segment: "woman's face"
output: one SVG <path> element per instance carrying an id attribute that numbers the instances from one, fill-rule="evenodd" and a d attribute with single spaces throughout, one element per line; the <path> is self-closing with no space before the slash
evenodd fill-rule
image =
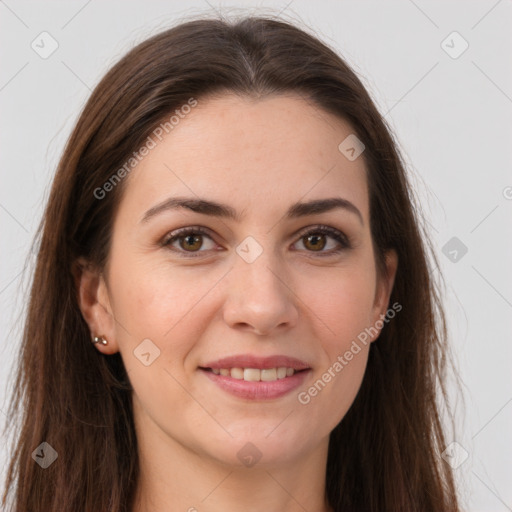
<path id="1" fill-rule="evenodd" d="M 396 258 L 389 257 L 390 278 L 378 280 L 369 223 L 369 205 L 364 154 L 356 159 L 343 141 L 354 132 L 350 125 L 296 96 L 276 96 L 257 101 L 230 95 L 201 101 L 160 141 L 126 178 L 125 189 L 115 218 L 109 262 L 97 289 L 98 304 L 84 312 L 94 334 L 104 334 L 110 344 L 97 348 L 106 354 L 120 352 L 134 390 L 134 415 L 139 434 L 154 435 L 202 456 L 233 465 L 248 464 L 249 459 L 263 463 L 292 462 L 327 444 L 328 435 L 350 409 L 363 379 L 370 342 L 379 335 L 364 336 L 386 312 L 396 267 Z M 195 201 L 197 208 L 173 207 L 172 199 Z M 339 206 L 312 208 L 312 202 L 336 199 Z M 173 238 L 177 230 L 190 227 L 192 232 Z M 293 377 L 282 368 L 295 368 Z M 234 356 L 241 360 L 219 361 Z M 206 206 L 207 202 L 225 206 Z"/>

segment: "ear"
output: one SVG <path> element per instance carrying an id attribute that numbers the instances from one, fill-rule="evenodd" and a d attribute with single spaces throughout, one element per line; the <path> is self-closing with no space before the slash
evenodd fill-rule
<path id="1" fill-rule="evenodd" d="M 110 303 L 107 286 L 106 282 L 102 273 L 95 269 L 83 258 L 79 258 L 72 266 L 72 272 L 74 279 L 77 292 L 77 301 L 83 317 L 88 325 L 91 332 L 91 341 L 94 336 L 102 336 L 108 341 L 108 345 L 96 344 L 97 349 L 105 354 L 115 354 L 118 350 L 117 343 L 115 337 L 115 322 Z"/>
<path id="2" fill-rule="evenodd" d="M 398 264 L 398 257 L 396 251 L 392 249 L 386 252 L 385 257 L 385 274 L 378 276 L 374 304 L 372 314 L 372 331 L 377 330 L 378 332 L 374 335 L 372 335 L 372 342 L 376 340 L 380 335 L 380 332 L 385 323 L 384 320 L 389 304 L 390 296 L 394 285 Z"/>

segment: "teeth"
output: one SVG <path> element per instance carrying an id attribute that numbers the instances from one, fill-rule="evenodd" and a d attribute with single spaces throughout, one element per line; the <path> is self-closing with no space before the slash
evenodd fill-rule
<path id="1" fill-rule="evenodd" d="M 260 372 L 260 377 L 261 381 L 273 381 L 277 380 L 277 370 L 278 369 L 275 368 L 271 369 L 262 369 Z"/>
<path id="2" fill-rule="evenodd" d="M 244 370 L 241 368 L 232 368 L 230 372 L 231 377 L 239 380 L 244 379 Z"/>
<path id="3" fill-rule="evenodd" d="M 251 382 L 264 381 L 268 382 L 292 376 L 296 371 L 292 368 L 283 367 L 266 369 L 244 368 L 236 368 L 226 369 L 212 369 L 212 372 L 217 375 L 230 376 L 235 379 L 249 381 Z"/>
<path id="4" fill-rule="evenodd" d="M 287 368 L 283 367 L 281 367 L 277 369 L 277 378 L 280 379 L 285 378 L 287 375 Z"/>
<path id="5" fill-rule="evenodd" d="M 243 374 L 242 378 L 246 381 L 252 381 L 256 382 L 261 380 L 261 371 L 258 369 L 253 369 L 248 368 L 241 370 Z M 233 377 L 235 368 L 234 370 L 234 367 L 231 371 L 231 376 Z M 233 378 L 237 378 L 236 376 Z"/>

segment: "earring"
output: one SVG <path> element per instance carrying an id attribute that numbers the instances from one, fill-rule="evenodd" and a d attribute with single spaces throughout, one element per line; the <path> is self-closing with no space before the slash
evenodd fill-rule
<path id="1" fill-rule="evenodd" d="M 96 336 L 94 337 L 92 341 L 93 344 L 101 343 L 103 345 L 107 345 L 108 343 L 108 342 L 103 336 L 103 335 L 98 336 L 100 337 Z"/>

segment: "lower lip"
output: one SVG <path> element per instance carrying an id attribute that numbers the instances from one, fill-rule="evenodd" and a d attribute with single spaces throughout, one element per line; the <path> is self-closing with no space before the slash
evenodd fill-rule
<path id="1" fill-rule="evenodd" d="M 308 374 L 310 370 L 301 371 L 289 377 L 272 381 L 246 381 L 242 379 L 235 379 L 229 376 L 216 375 L 212 371 L 200 369 L 205 375 L 222 389 L 227 392 L 237 397 L 253 400 L 268 400 L 282 397 L 295 389 L 301 385 Z"/>

